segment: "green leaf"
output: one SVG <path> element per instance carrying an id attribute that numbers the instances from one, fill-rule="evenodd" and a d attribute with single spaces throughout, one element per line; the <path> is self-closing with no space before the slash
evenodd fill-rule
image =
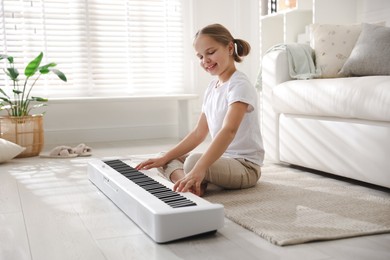
<path id="1" fill-rule="evenodd" d="M 58 64 L 54 63 L 49 63 L 49 64 L 39 67 L 39 70 L 41 74 L 46 74 L 50 72 L 49 68 L 52 67 L 54 67 Z"/>
<path id="2" fill-rule="evenodd" d="M 6 73 L 9 77 L 11 80 L 15 81 L 19 80 L 17 79 L 19 75 L 19 74 L 18 70 L 15 68 L 7 68 L 5 72 L 6 72 Z"/>
<path id="3" fill-rule="evenodd" d="M 0 87 L 0 93 L 4 95 L 5 97 L 9 98 L 9 96 L 4 92 L 6 91 L 3 91 Z"/>
<path id="4" fill-rule="evenodd" d="M 50 69 L 53 73 L 57 75 L 62 81 L 67 82 L 67 78 L 66 78 L 65 74 L 60 71 L 56 69 Z"/>
<path id="5" fill-rule="evenodd" d="M 31 97 L 31 100 L 39 102 L 48 102 L 48 99 L 40 97 Z"/>
<path id="6" fill-rule="evenodd" d="M 9 63 L 13 63 L 13 57 L 7 55 L 1 54 L 0 55 L 0 60 L 4 59 L 8 59 Z"/>
<path id="7" fill-rule="evenodd" d="M 1 97 L 0 98 L 0 99 L 10 104 L 12 104 L 11 100 L 7 98 Z"/>
<path id="8" fill-rule="evenodd" d="M 30 77 L 34 75 L 38 69 L 43 57 L 43 53 L 41 52 L 37 57 L 28 64 L 24 72 L 26 77 Z"/>
<path id="9" fill-rule="evenodd" d="M 23 93 L 23 91 L 14 89 L 13 90 L 12 89 L 13 93 L 18 94 L 18 95 Z"/>

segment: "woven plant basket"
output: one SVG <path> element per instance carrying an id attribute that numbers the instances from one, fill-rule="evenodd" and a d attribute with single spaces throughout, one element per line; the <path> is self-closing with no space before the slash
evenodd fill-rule
<path id="1" fill-rule="evenodd" d="M 14 117 L 0 117 L 0 138 L 2 138 L 26 148 L 22 153 L 17 156 L 17 158 L 30 157 L 39 155 L 42 150 L 44 144 L 43 123 L 43 115 L 30 115 L 32 116 Z"/>

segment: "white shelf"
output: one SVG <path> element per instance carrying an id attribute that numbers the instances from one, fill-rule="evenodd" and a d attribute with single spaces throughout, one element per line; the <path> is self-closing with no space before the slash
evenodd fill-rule
<path id="1" fill-rule="evenodd" d="M 261 37 L 260 41 L 261 49 L 261 57 L 265 54 L 267 50 L 276 44 L 283 43 L 288 43 L 297 42 L 298 34 L 305 33 L 305 26 L 312 22 L 313 11 L 312 13 L 313 0 L 297 0 L 296 7 L 290 9 L 286 9 L 278 12 L 267 15 L 261 17 L 260 22 L 260 27 Z"/>
<path id="2" fill-rule="evenodd" d="M 305 33 L 307 26 L 313 23 L 345 24 L 352 23 L 357 23 L 359 20 L 359 10 L 368 4 L 368 0 L 296 0 L 297 2 L 295 8 L 283 10 L 279 12 L 267 15 L 261 17 L 260 22 L 260 45 L 261 57 L 263 57 L 267 50 L 276 44 L 285 43 L 292 43 L 298 41 L 298 35 Z"/>
<path id="3" fill-rule="evenodd" d="M 286 43 L 290 43 L 297 42 L 298 35 L 304 33 L 305 33 L 305 27 L 310 24 L 312 23 L 312 19 L 313 15 L 311 10 L 298 10 L 300 11 L 286 13 L 285 18 L 284 38 L 284 42 Z"/>

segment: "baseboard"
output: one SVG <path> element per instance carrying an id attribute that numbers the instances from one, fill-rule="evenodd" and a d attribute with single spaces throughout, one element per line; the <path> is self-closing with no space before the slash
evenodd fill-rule
<path id="1" fill-rule="evenodd" d="M 156 139 L 159 138 L 177 138 L 178 134 L 178 129 L 177 125 L 150 125 L 152 126 L 120 127 L 86 129 L 71 129 L 45 130 L 44 134 L 45 138 L 45 145 L 56 144 L 68 144 L 94 142 L 104 142 L 128 140 Z"/>

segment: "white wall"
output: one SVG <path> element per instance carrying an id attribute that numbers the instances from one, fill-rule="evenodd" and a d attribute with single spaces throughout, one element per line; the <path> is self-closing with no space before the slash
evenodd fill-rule
<path id="1" fill-rule="evenodd" d="M 138 101 L 124 98 L 126 99 L 88 100 L 59 100 L 49 101 L 49 106 L 45 109 L 46 113 L 44 118 L 45 138 L 45 144 L 66 144 L 86 142 L 114 141 L 138 139 L 149 139 L 165 137 L 173 138 L 178 136 L 178 131 L 177 122 L 178 118 L 177 107 L 177 101 L 168 99 L 160 100 L 146 100 L 142 99 Z"/>
<path id="2" fill-rule="evenodd" d="M 348 24 L 352 23 L 367 22 L 385 22 L 388 27 L 390 24 L 390 0 L 319 0 L 314 0 L 314 8 L 315 16 L 314 22 L 319 23 L 337 23 L 339 24 L 344 23 Z"/>
<path id="3" fill-rule="evenodd" d="M 315 23 L 345 24 L 349 24 L 353 23 L 359 19 L 357 17 L 361 3 L 360 0 L 314 0 L 314 5 L 313 9 L 314 15 L 313 15 Z M 349 11 L 342 11 L 346 9 Z"/>
<path id="4" fill-rule="evenodd" d="M 386 22 L 386 26 L 390 26 L 390 1 L 388 0 L 364 0 L 362 4 L 362 10 L 361 21 L 368 22 Z"/>

